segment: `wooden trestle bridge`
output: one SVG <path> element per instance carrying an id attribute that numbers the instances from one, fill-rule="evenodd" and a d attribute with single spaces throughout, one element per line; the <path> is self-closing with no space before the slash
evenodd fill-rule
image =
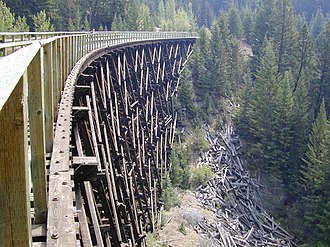
<path id="1" fill-rule="evenodd" d="M 178 77 L 191 53 L 196 34 L 173 32 L 97 32 L 92 33 L 0 33 L 0 122 L 0 246 L 8 247 L 43 246 L 145 246 L 145 232 L 154 230 L 159 222 L 159 213 L 162 206 L 161 195 L 162 183 L 169 167 L 169 157 L 175 133 L 176 117 L 171 101 L 178 89 Z"/>

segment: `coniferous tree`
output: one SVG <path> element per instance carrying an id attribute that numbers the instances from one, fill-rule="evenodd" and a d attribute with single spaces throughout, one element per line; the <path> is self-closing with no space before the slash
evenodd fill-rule
<path id="1" fill-rule="evenodd" d="M 261 52 L 262 46 L 263 48 L 263 43 L 270 28 L 270 24 L 269 17 L 272 15 L 273 3 L 274 0 L 266 0 L 260 2 L 256 12 L 255 18 L 252 35 L 252 47 L 254 56 L 251 62 L 251 69 L 254 75 L 258 68 Z"/>
<path id="2" fill-rule="evenodd" d="M 34 28 L 36 32 L 43 32 L 54 31 L 54 28 L 50 21 L 50 20 L 47 16 L 45 11 L 41 11 L 32 17 L 34 24 Z"/>
<path id="3" fill-rule="evenodd" d="M 270 31 L 269 35 L 273 41 L 277 57 L 278 71 L 282 73 L 290 70 L 295 71 L 297 68 L 296 60 L 297 62 L 297 53 L 296 55 L 297 48 L 297 44 L 298 34 L 296 28 L 296 23 L 294 11 L 292 6 L 290 0 L 274 0 L 272 13 L 270 23 Z"/>
<path id="4" fill-rule="evenodd" d="M 174 19 L 172 23 L 173 27 L 170 29 L 177 31 L 187 31 L 192 30 L 194 24 L 190 23 L 190 18 L 188 14 L 183 8 L 179 8 L 175 15 Z"/>
<path id="5" fill-rule="evenodd" d="M 306 156 L 304 159 L 305 165 L 302 171 L 303 179 L 303 185 L 305 190 L 307 194 L 313 194 L 319 190 L 322 186 L 325 180 L 325 174 L 327 174 L 327 169 L 329 169 L 330 162 L 329 149 L 329 124 L 327 118 L 325 107 L 325 102 L 323 99 L 322 101 L 318 115 L 313 124 L 311 132 L 309 136 L 309 141 L 307 147 Z"/>
<path id="6" fill-rule="evenodd" d="M 209 90 L 209 84 L 210 82 L 208 76 L 208 72 L 206 66 L 206 58 L 210 56 L 210 44 L 211 34 L 208 28 L 202 28 L 199 33 L 199 37 L 200 37 L 197 41 L 195 46 L 193 55 L 191 59 L 192 65 L 192 77 L 194 89 L 198 103 L 200 103 L 204 98 L 206 94 Z"/>
<path id="7" fill-rule="evenodd" d="M 163 0 L 159 0 L 158 7 L 157 16 L 158 26 L 159 24 L 159 27 L 163 20 L 164 22 L 165 20 L 165 7 L 164 2 Z"/>
<path id="8" fill-rule="evenodd" d="M 153 26 L 152 20 L 150 16 L 150 11 L 148 6 L 144 4 L 141 4 L 139 8 L 137 20 L 137 29 L 143 31 L 153 30 Z"/>
<path id="9" fill-rule="evenodd" d="M 272 141 L 271 145 L 273 145 L 274 150 L 272 153 L 272 164 L 280 169 L 279 174 L 282 180 L 287 182 L 289 179 L 289 172 L 292 168 L 289 163 L 290 153 L 293 144 L 292 140 L 293 135 L 292 131 L 293 121 L 293 117 L 294 101 L 292 93 L 292 88 L 291 86 L 294 79 L 291 72 L 286 72 L 283 78 L 279 81 L 275 93 L 275 103 L 273 116 L 274 132 Z"/>
<path id="10" fill-rule="evenodd" d="M 269 158 L 272 157 L 272 153 L 273 149 L 270 145 L 273 140 L 274 127 L 273 116 L 275 104 L 275 97 L 274 97 L 278 79 L 277 67 L 275 55 L 271 42 L 267 40 L 263 49 L 262 54 L 263 54 L 260 60 L 260 66 L 257 72 L 254 89 L 250 103 L 248 115 L 249 125 L 250 129 L 249 130 L 252 135 L 254 140 L 249 149 L 249 155 L 251 160 L 253 160 L 253 164 L 257 170 L 263 170 L 267 172 L 271 171 L 278 172 L 278 167 L 272 166 Z"/>
<path id="11" fill-rule="evenodd" d="M 329 180 L 330 176 L 330 128 L 327 119 L 324 99 L 322 101 L 318 115 L 312 127 L 312 130 L 309 136 L 309 142 L 307 147 L 306 156 L 304 160 L 305 165 L 302 171 L 302 177 L 304 193 L 304 211 L 305 223 L 308 230 L 313 238 L 311 241 L 314 241 L 314 245 L 322 246 L 326 246 L 330 244 L 329 232 L 330 228 L 329 224 L 330 214 L 330 184 Z"/>
<path id="12" fill-rule="evenodd" d="M 311 104 L 310 97 L 308 93 L 309 83 L 307 74 L 306 76 L 304 71 L 300 77 L 300 78 L 293 94 L 294 99 L 293 116 L 293 125 L 292 129 L 293 133 L 292 142 L 293 143 L 290 154 L 290 160 L 289 164 L 290 168 L 287 172 L 287 182 L 289 189 L 290 195 L 296 195 L 300 193 L 299 189 L 300 179 L 300 171 L 303 164 L 303 160 L 302 159 L 304 155 L 306 150 L 307 138 L 310 128 L 312 115 L 311 108 Z"/>
<path id="13" fill-rule="evenodd" d="M 89 22 L 87 18 L 87 17 L 86 15 L 84 20 L 83 27 L 84 32 L 85 31 L 89 31 L 90 29 Z"/>
<path id="14" fill-rule="evenodd" d="M 239 12 L 238 8 L 234 6 L 232 6 L 229 11 L 228 16 L 228 20 L 229 30 L 232 36 L 240 40 L 242 39 L 243 33 L 243 27 L 241 18 Z"/>
<path id="15" fill-rule="evenodd" d="M 319 105 L 322 98 L 324 98 L 327 112 L 330 113 L 330 17 L 329 19 L 324 28 L 324 29 L 320 34 L 317 40 L 319 57 L 320 65 L 320 69 L 321 73 L 318 88 L 317 97 L 318 105 Z"/>
<path id="16" fill-rule="evenodd" d="M 27 24 L 26 19 L 27 18 L 18 16 L 17 20 L 15 22 L 15 31 L 26 32 L 30 31 L 29 30 L 29 26 Z"/>
<path id="17" fill-rule="evenodd" d="M 315 15 L 311 21 L 310 25 L 311 27 L 311 34 L 315 37 L 317 37 L 322 31 L 324 27 L 325 22 L 325 18 L 321 9 L 318 9 Z"/>
<path id="18" fill-rule="evenodd" d="M 254 21 L 253 16 L 254 16 L 250 8 L 245 8 L 241 11 L 242 21 L 243 29 L 243 33 L 244 37 L 248 43 L 249 44 L 251 44 L 252 39 L 253 25 Z"/>
<path id="19" fill-rule="evenodd" d="M 180 76 L 180 88 L 178 96 L 178 100 L 179 100 L 181 105 L 184 109 L 187 114 L 187 118 L 190 119 L 194 118 L 196 114 L 195 99 L 195 95 L 193 86 L 192 81 L 191 69 L 188 67 L 183 70 L 183 72 Z"/>
<path id="20" fill-rule="evenodd" d="M 6 4 L 1 1 L 0 2 L 0 30 L 1 32 L 5 32 L 14 31 L 15 18 L 13 12 L 12 14 L 10 10 L 6 5 Z"/>

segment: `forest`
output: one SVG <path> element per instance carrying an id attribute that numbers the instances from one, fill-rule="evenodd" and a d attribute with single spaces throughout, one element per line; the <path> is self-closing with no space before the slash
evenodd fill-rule
<path id="1" fill-rule="evenodd" d="M 248 168 L 256 179 L 265 185 L 263 197 L 273 215 L 296 236 L 299 245 L 310 246 L 330 246 L 330 69 L 330 0 L 203 0 L 76 0 L 71 1 L 59 0 L 29 0 L 0 0 L 0 32 L 13 31 L 88 31 L 93 29 L 101 31 L 108 30 L 149 30 L 198 31 L 200 37 L 195 46 L 193 57 L 186 67 L 181 79 L 181 86 L 176 104 L 182 125 L 198 126 L 206 122 L 220 127 L 228 118 L 227 101 L 239 105 L 232 119 L 244 143 L 244 154 Z M 173 171 L 171 178 L 173 186 L 187 187 L 183 180 L 189 160 L 173 161 Z"/>

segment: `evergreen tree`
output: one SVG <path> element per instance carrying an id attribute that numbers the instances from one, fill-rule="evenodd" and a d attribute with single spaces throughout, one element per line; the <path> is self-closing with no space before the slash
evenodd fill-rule
<path id="1" fill-rule="evenodd" d="M 311 34 L 315 37 L 316 37 L 322 32 L 325 22 L 325 18 L 321 9 L 318 9 L 315 15 L 312 20 L 310 25 L 311 27 Z"/>
<path id="2" fill-rule="evenodd" d="M 186 67 L 183 71 L 183 72 L 180 76 L 180 84 L 181 86 L 179 90 L 178 100 L 179 100 L 181 105 L 185 110 L 187 114 L 188 119 L 193 119 L 196 115 L 195 99 L 195 95 L 192 82 L 192 77 L 190 68 Z"/>
<path id="3" fill-rule="evenodd" d="M 40 11 L 40 12 L 36 14 L 36 15 L 32 17 L 34 24 L 34 28 L 36 32 L 43 32 L 54 31 L 54 27 L 53 26 L 50 22 L 50 20 L 47 16 L 45 11 Z"/>
<path id="4" fill-rule="evenodd" d="M 69 19 L 68 30 L 71 31 L 76 31 L 77 30 L 72 19 L 71 18 Z"/>
<path id="5" fill-rule="evenodd" d="M 269 27 L 271 23 L 270 23 L 269 19 L 272 14 L 273 4 L 273 0 L 263 0 L 265 1 L 261 1 L 258 7 L 256 12 L 254 26 L 253 25 L 252 42 L 252 47 L 254 56 L 251 62 L 251 67 L 253 74 L 253 76 L 256 72 L 259 65 L 259 63 L 261 52 L 266 35 L 269 31 L 270 27 Z"/>
<path id="6" fill-rule="evenodd" d="M 302 171 L 303 180 L 303 184 L 304 188 L 308 194 L 313 194 L 321 188 L 324 183 L 326 174 L 330 164 L 329 147 L 329 126 L 325 109 L 325 101 L 323 100 L 321 104 L 320 109 L 318 115 L 313 124 L 311 132 L 309 136 L 309 141 L 307 147 L 306 156 L 304 159 L 305 165 Z"/>
<path id="7" fill-rule="evenodd" d="M 163 0 L 159 0 L 158 6 L 157 17 L 158 24 L 160 27 L 160 23 L 165 20 L 165 7 L 164 2 Z"/>
<path id="8" fill-rule="evenodd" d="M 277 86 L 278 77 L 277 70 L 277 66 L 273 49 L 273 47 L 270 41 L 266 41 L 265 46 L 262 52 L 262 56 L 260 62 L 260 67 L 257 73 L 252 99 L 250 103 L 248 115 L 250 131 L 254 139 L 254 141 L 249 148 L 249 155 L 254 164 L 256 169 L 261 171 L 270 172 L 271 170 L 278 175 L 278 171 L 279 167 L 271 164 L 273 155 L 274 148 L 271 145 L 273 141 L 274 129 L 273 114 L 275 110 L 275 93 Z"/>
<path id="9" fill-rule="evenodd" d="M 137 22 L 138 31 L 139 30 L 145 31 L 149 30 L 153 30 L 153 26 L 154 26 L 151 19 L 150 15 L 150 11 L 147 5 L 143 4 L 139 7 Z"/>
<path id="10" fill-rule="evenodd" d="M 240 17 L 239 11 L 237 8 L 237 7 L 232 6 L 230 9 L 228 14 L 229 30 L 231 34 L 231 35 L 240 40 L 242 39 L 243 33 L 243 28 L 242 21 Z"/>
<path id="11" fill-rule="evenodd" d="M 310 97 L 308 94 L 308 90 L 309 86 L 308 75 L 307 77 L 304 72 L 301 75 L 293 95 L 294 99 L 293 122 L 293 127 L 292 129 L 293 133 L 292 148 L 290 154 L 290 160 L 289 164 L 290 168 L 287 172 L 287 182 L 289 189 L 289 195 L 298 195 L 300 192 L 299 188 L 300 180 L 300 170 L 303 165 L 303 161 L 302 159 L 306 151 L 307 138 L 310 128 L 312 115 L 311 112 L 311 104 Z"/>
<path id="12" fill-rule="evenodd" d="M 6 4 L 1 1 L 0 2 L 0 30 L 1 32 L 5 32 L 14 31 L 15 17 L 13 13 L 12 14 L 10 10 L 6 5 Z"/>
<path id="13" fill-rule="evenodd" d="M 202 28 L 199 33 L 199 37 L 200 37 L 197 41 L 195 46 L 193 55 L 191 59 L 192 69 L 192 78 L 195 94 L 196 92 L 196 99 L 198 103 L 202 102 L 206 94 L 209 90 L 209 85 L 210 81 L 208 77 L 208 72 L 206 68 L 206 58 L 210 56 L 210 43 L 211 35 L 209 29 L 205 28 Z"/>
<path id="14" fill-rule="evenodd" d="M 242 19 L 243 31 L 244 37 L 249 45 L 250 43 L 251 45 L 252 40 L 253 24 L 254 23 L 253 14 L 251 10 L 247 8 L 244 8 L 241 12 Z"/>
<path id="15" fill-rule="evenodd" d="M 319 56 L 320 65 L 320 69 L 321 73 L 318 87 L 317 98 L 318 106 L 320 103 L 322 98 L 324 98 L 327 112 L 330 113 L 330 17 L 329 19 L 324 28 L 324 29 L 319 36 L 317 40 Z"/>
<path id="16" fill-rule="evenodd" d="M 86 15 L 84 20 L 83 27 L 84 32 L 85 31 L 89 31 L 90 29 L 89 22 L 87 18 L 87 17 Z"/>
<path id="17" fill-rule="evenodd" d="M 176 13 L 176 9 L 175 0 L 169 0 L 165 2 L 165 16 L 167 20 L 173 20 L 174 17 Z"/>
<path id="18" fill-rule="evenodd" d="M 296 65 L 297 57 L 296 53 L 297 49 L 297 42 L 298 36 L 296 28 L 296 23 L 294 11 L 292 6 L 290 0 L 274 0 L 273 9 L 270 22 L 270 36 L 273 41 L 277 57 L 278 71 L 283 73 L 283 72 L 291 70 L 294 71 L 297 69 L 297 63 Z"/>
<path id="19" fill-rule="evenodd" d="M 209 89 L 211 94 L 219 95 L 217 98 L 221 95 L 224 96 L 226 92 L 230 91 L 230 55 L 229 57 L 230 49 L 230 36 L 227 15 L 223 13 L 220 17 L 219 21 L 213 23 L 211 31 L 211 48 L 210 55 L 206 59 L 206 68 L 209 74 L 208 79 L 209 77 L 210 84 Z"/>
<path id="20" fill-rule="evenodd" d="M 282 180 L 288 182 L 290 178 L 289 173 L 292 168 L 289 163 L 290 153 L 293 144 L 292 139 L 293 135 L 292 131 L 293 121 L 293 113 L 294 103 L 291 86 L 294 79 L 290 72 L 286 72 L 282 80 L 280 80 L 275 92 L 275 103 L 273 117 L 274 131 L 272 143 L 274 150 L 272 153 L 272 163 L 276 166 L 280 168 L 279 174 Z"/>
<path id="21" fill-rule="evenodd" d="M 54 23 L 57 30 L 63 30 L 63 17 L 60 13 L 59 4 L 57 0 L 48 0 L 46 1 L 47 9 L 46 7 L 47 13 L 52 23 Z"/>
<path id="22" fill-rule="evenodd" d="M 179 9 L 175 15 L 173 23 L 173 27 L 172 30 L 179 31 L 188 31 L 192 30 L 192 29 L 194 25 L 191 23 L 190 22 L 190 18 L 188 14 L 183 8 L 179 8 Z"/>
<path id="23" fill-rule="evenodd" d="M 305 209 L 304 214 L 306 226 L 313 237 L 314 245 L 321 246 L 328 246 L 330 243 L 329 233 L 330 227 L 329 228 L 330 210 L 330 180 L 329 182 L 330 174 L 330 129 L 326 114 L 324 100 L 322 100 L 318 116 L 313 124 L 311 132 L 309 136 L 309 142 L 307 147 L 306 156 L 304 160 L 305 165 L 302 171 L 303 188 L 305 192 L 304 195 L 304 207 Z"/>
<path id="24" fill-rule="evenodd" d="M 29 26 L 27 24 L 26 19 L 27 18 L 18 16 L 17 20 L 15 22 L 15 31 L 24 32 L 28 32 L 29 30 Z"/>

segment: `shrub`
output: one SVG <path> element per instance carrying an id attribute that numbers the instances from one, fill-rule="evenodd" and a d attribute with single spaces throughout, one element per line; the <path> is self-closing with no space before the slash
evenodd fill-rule
<path id="1" fill-rule="evenodd" d="M 199 167 L 194 167 L 190 169 L 191 179 L 191 186 L 195 187 L 202 184 L 202 185 L 206 185 L 208 180 L 212 177 L 213 173 L 210 167 L 208 166 L 203 166 Z"/>
<path id="2" fill-rule="evenodd" d="M 187 235 L 187 233 L 185 225 L 182 223 L 181 223 L 179 227 L 179 232 L 183 234 L 183 235 Z"/>
<path id="3" fill-rule="evenodd" d="M 165 210 L 169 210 L 171 207 L 178 206 L 180 205 L 180 201 L 178 196 L 173 187 L 171 181 L 171 179 L 167 176 L 165 180 L 165 188 L 162 195 L 162 198 L 164 202 L 164 206 Z"/>

